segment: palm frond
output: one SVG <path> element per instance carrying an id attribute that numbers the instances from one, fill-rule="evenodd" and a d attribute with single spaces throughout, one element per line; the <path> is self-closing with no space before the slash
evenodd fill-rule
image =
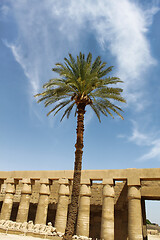
<path id="1" fill-rule="evenodd" d="M 72 103 L 65 111 L 60 121 L 62 121 L 66 114 L 67 114 L 67 118 L 69 118 L 69 116 L 73 107 L 75 104 L 76 103 Z"/>
<path id="2" fill-rule="evenodd" d="M 58 108 L 61 107 L 61 108 L 57 110 L 59 111 L 60 110 L 68 104 L 69 104 L 71 100 L 67 100 L 67 101 L 60 102 L 60 103 L 56 105 L 53 109 L 48 112 L 47 115 L 48 116 Z M 56 113 L 57 113 L 57 112 L 56 111 Z"/>
<path id="3" fill-rule="evenodd" d="M 61 105 L 58 109 L 54 114 L 54 116 L 63 108 L 71 102 L 71 100 L 69 100 L 67 101 Z"/>
<path id="4" fill-rule="evenodd" d="M 98 73 L 99 78 L 101 78 L 105 76 L 110 72 L 112 71 L 113 66 L 108 67 L 107 69 L 103 70 Z"/>
<path id="5" fill-rule="evenodd" d="M 74 105 L 76 106 L 74 115 L 76 116 L 77 112 L 78 105 L 82 102 L 86 105 L 90 105 L 90 106 L 100 121 L 100 113 L 106 116 L 110 116 L 114 118 L 114 113 L 121 117 L 123 119 L 122 114 L 121 116 L 122 109 L 114 104 L 113 103 L 114 101 L 121 102 L 125 103 L 126 102 L 122 95 L 123 88 L 117 87 L 117 88 L 109 86 L 120 83 L 124 82 L 117 77 L 109 77 L 108 75 L 112 70 L 114 66 L 107 67 L 107 63 L 102 61 L 100 55 L 92 62 L 92 54 L 88 53 L 87 58 L 81 51 L 75 59 L 69 52 L 69 57 L 64 59 L 64 63 L 56 63 L 54 68 L 51 69 L 56 73 L 59 74 L 59 78 L 55 78 L 51 79 L 43 85 L 44 91 L 35 95 L 35 97 L 39 97 L 38 102 L 44 102 L 45 107 L 53 105 L 54 107 L 48 112 L 47 116 L 54 112 L 55 116 L 61 109 L 66 108 L 61 120 L 66 116 L 69 117 Z"/>
<path id="6" fill-rule="evenodd" d="M 99 109 L 94 105 L 92 104 L 90 105 L 93 110 L 94 111 L 96 115 L 99 120 L 100 123 L 101 121 L 100 117 L 100 113 Z"/>
<path id="7" fill-rule="evenodd" d="M 92 54 L 90 52 L 87 57 L 87 62 L 90 66 L 91 65 L 92 59 Z"/>

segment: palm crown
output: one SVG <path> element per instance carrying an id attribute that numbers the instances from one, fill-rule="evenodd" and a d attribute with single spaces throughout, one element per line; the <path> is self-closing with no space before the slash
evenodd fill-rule
<path id="1" fill-rule="evenodd" d="M 92 55 L 90 52 L 85 60 L 85 54 L 80 53 L 76 60 L 75 60 L 71 54 L 69 54 L 69 59 L 64 58 L 64 64 L 60 63 L 57 63 L 55 68 L 51 69 L 60 75 L 60 78 L 56 78 L 52 79 L 47 83 L 43 85 L 44 91 L 34 96 L 41 96 L 38 102 L 44 101 L 45 106 L 53 104 L 55 105 L 47 115 L 51 114 L 53 111 L 55 116 L 62 108 L 66 107 L 65 111 L 61 119 L 62 120 L 65 116 L 69 117 L 72 110 L 76 105 L 75 112 L 75 117 L 77 113 L 77 108 L 79 104 L 85 105 L 90 105 L 90 106 L 96 114 L 100 122 L 100 113 L 104 114 L 105 116 L 109 115 L 113 117 L 113 111 L 117 114 L 123 119 L 122 115 L 119 113 L 123 110 L 112 103 L 112 100 L 116 100 L 120 102 L 125 102 L 125 99 L 121 95 L 122 89 L 110 87 L 109 85 L 118 83 L 123 81 L 116 77 L 106 77 L 107 74 L 112 71 L 113 66 L 106 67 L 106 62 L 102 62 L 100 57 L 98 56 L 92 64 Z"/>

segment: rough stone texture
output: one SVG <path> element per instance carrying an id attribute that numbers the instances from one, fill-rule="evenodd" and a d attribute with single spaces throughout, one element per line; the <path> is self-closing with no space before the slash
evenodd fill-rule
<path id="1" fill-rule="evenodd" d="M 78 213 L 77 226 L 77 235 L 83 235 L 87 237 L 89 237 L 89 230 L 90 212 L 90 201 L 91 193 L 90 186 L 84 184 L 82 185 L 81 186 L 80 192 L 79 207 Z"/>
<path id="2" fill-rule="evenodd" d="M 98 184 L 100 183 L 96 184 L 96 183 L 92 185 L 91 188 L 91 205 L 102 205 L 102 191 L 103 187 L 102 184 Z"/>
<path id="3" fill-rule="evenodd" d="M 144 198 L 145 196 L 145 199 L 150 200 L 160 200 L 160 181 L 158 180 L 151 181 L 149 180 L 145 180 L 147 181 L 142 180 L 141 183 L 141 194 Z"/>
<path id="4" fill-rule="evenodd" d="M 145 200 L 160 200 L 160 169 L 123 169 L 119 170 L 90 170 L 82 171 L 81 185 L 86 183 L 91 189 L 91 197 L 83 196 L 80 201 L 79 206 L 80 215 L 87 216 L 81 218 L 86 220 L 88 228 L 83 233 L 87 236 L 89 231 L 89 237 L 101 239 L 101 229 L 106 232 L 106 227 L 112 219 L 113 223 L 113 202 L 114 204 L 114 224 L 110 224 L 112 234 L 114 231 L 114 240 L 132 240 L 145 239 L 146 230 L 145 217 Z M 20 202 L 27 202 L 25 195 L 22 190 L 23 186 L 23 178 L 27 178 L 31 180 L 32 191 L 27 206 L 21 207 L 21 211 L 24 210 L 25 220 L 20 213 L 20 218 L 23 219 L 23 228 L 25 229 L 26 222 L 32 221 L 35 225 L 35 220 L 38 210 L 37 206 L 41 205 L 42 213 L 44 219 L 43 223 L 51 222 L 54 227 L 55 223 L 56 214 L 58 214 L 58 205 L 64 206 L 65 218 L 66 220 L 67 207 L 70 202 L 70 195 L 67 196 L 68 202 L 65 206 L 60 198 L 59 189 L 60 184 L 59 179 L 66 179 L 63 181 L 68 181 L 70 194 L 72 187 L 72 183 L 73 171 L 15 171 L 13 172 L 0 172 L 1 193 L 0 194 L 0 207 L 2 219 L 3 221 L 7 215 L 8 220 L 16 221 L 18 210 L 20 207 Z M 113 184 L 115 195 L 111 202 L 108 197 L 105 210 L 103 208 L 104 201 L 103 196 L 103 186 L 106 184 Z M 42 179 L 47 179 L 50 187 L 50 193 L 46 194 L 40 194 Z M 11 178 L 14 180 L 15 192 L 13 191 L 7 190 L 8 183 L 6 182 Z M 133 197 L 129 189 L 139 189 L 139 197 Z M 40 230 L 37 230 L 40 225 L 36 225 L 35 231 L 44 231 L 44 223 Z M 104 212 L 108 215 L 106 219 L 107 224 L 103 224 Z M 10 204 L 5 207 L 5 199 L 10 199 L 6 201 Z M 28 206 L 29 205 L 28 217 L 27 221 L 26 218 Z M 66 196 L 62 194 L 62 198 L 66 198 Z M 39 195 L 44 196 L 40 199 Z M 79 227 L 82 231 L 83 226 Z M 143 219 L 142 223 L 139 219 Z M 25 197 L 22 197 L 23 193 Z M 108 239 L 105 236 L 104 239 Z"/>
<path id="5" fill-rule="evenodd" d="M 110 240 L 114 240 L 114 195 L 115 195 L 113 186 L 109 185 L 105 185 L 103 188 L 103 195 L 102 212 L 101 230 L 101 238 L 103 239 Z"/>
<path id="6" fill-rule="evenodd" d="M 28 217 L 29 205 L 30 199 L 30 195 L 28 194 L 22 194 L 20 202 L 18 211 L 16 221 L 19 222 L 23 222 L 27 221 Z"/>
<path id="7" fill-rule="evenodd" d="M 32 192 L 31 187 L 31 183 L 30 179 L 23 179 L 22 182 L 23 183 L 22 188 L 20 191 L 21 195 L 18 211 L 16 221 L 19 222 L 26 222 L 28 218 L 29 207 L 30 201 L 30 196 Z"/>
<path id="8" fill-rule="evenodd" d="M 6 188 L 6 192 L 3 203 L 1 210 L 1 212 L 0 219 L 9 220 L 10 220 L 11 213 L 13 204 L 13 199 L 15 191 L 14 180 L 13 178 L 7 178 L 6 185 L 7 183 Z"/>
<path id="9" fill-rule="evenodd" d="M 35 222 L 37 224 L 46 224 L 48 210 L 49 198 L 50 192 L 49 187 L 49 183 L 48 179 L 41 179 L 40 182 L 41 186 L 40 187 L 38 203 L 36 215 Z"/>
<path id="10" fill-rule="evenodd" d="M 58 198 L 59 184 L 58 180 L 56 181 L 57 180 L 53 181 L 51 186 L 50 189 L 51 192 L 49 198 L 49 203 L 53 204 L 51 203 L 57 203 L 58 202 Z"/>
<path id="11" fill-rule="evenodd" d="M 143 239 L 142 232 L 142 218 L 141 201 L 141 196 L 139 187 L 134 186 L 130 186 L 128 190 L 128 227 L 129 239 L 132 240 L 141 240 Z"/>
<path id="12" fill-rule="evenodd" d="M 61 181 L 60 183 L 59 192 L 59 196 L 57 209 L 56 213 L 55 226 L 58 232 L 60 232 L 64 233 L 65 231 L 66 224 L 67 220 L 67 214 L 68 210 L 69 198 L 70 193 L 69 190 L 68 181 L 64 182 Z"/>

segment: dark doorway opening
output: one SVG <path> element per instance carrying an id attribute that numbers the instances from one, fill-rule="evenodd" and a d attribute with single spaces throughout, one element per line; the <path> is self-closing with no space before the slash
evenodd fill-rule
<path id="1" fill-rule="evenodd" d="M 53 227 L 55 224 L 56 211 L 57 205 L 53 203 L 54 204 L 49 204 L 48 207 L 47 221 L 48 222 L 46 223 L 51 222 Z"/>
<path id="2" fill-rule="evenodd" d="M 33 221 L 34 224 L 35 222 L 35 220 L 37 208 L 37 204 L 31 203 L 30 203 L 28 216 L 28 220 L 26 221 Z"/>
<path id="3" fill-rule="evenodd" d="M 15 202 L 14 201 L 12 208 L 10 220 L 15 221 L 16 221 L 16 219 L 18 211 L 19 203 Z"/>
<path id="4" fill-rule="evenodd" d="M 98 205 L 91 205 L 90 208 L 90 228 L 89 237 L 93 239 L 97 239 L 96 238 L 100 239 L 101 227 L 101 220 L 102 210 L 102 206 Z"/>

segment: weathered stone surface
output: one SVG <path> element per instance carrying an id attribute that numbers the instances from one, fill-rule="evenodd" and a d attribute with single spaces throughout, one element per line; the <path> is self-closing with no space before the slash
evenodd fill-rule
<path id="1" fill-rule="evenodd" d="M 55 223 L 55 226 L 58 232 L 64 233 L 65 231 L 66 224 L 67 220 L 67 216 L 69 200 L 70 191 L 69 190 L 69 183 L 67 179 L 60 179 L 59 184 L 59 197 L 57 207 Z"/>
<path id="2" fill-rule="evenodd" d="M 143 239 L 142 232 L 142 216 L 141 201 L 141 197 L 140 188 L 136 186 L 130 186 L 128 190 L 128 226 L 129 240 L 141 240 Z"/>
<path id="3" fill-rule="evenodd" d="M 138 240 L 146 237 L 145 208 L 144 200 L 160 200 L 160 168 L 156 169 L 131 169 L 109 170 L 87 170 L 82 172 L 81 184 L 85 186 L 80 196 L 79 207 L 79 216 L 77 220 L 77 232 L 81 229 L 83 231 L 78 233 L 81 236 L 75 236 L 75 239 L 88 239 L 87 236 L 94 238 L 101 238 L 108 239 L 105 235 L 109 236 L 109 240 L 113 239 L 113 227 L 114 229 L 114 240 Z M 68 205 L 70 201 L 72 186 L 73 171 L 15 171 L 13 172 L 0 172 L 0 183 L 1 187 L 0 198 L 0 206 L 1 214 L 0 229 L 7 229 L 7 231 L 20 231 L 24 233 L 41 235 L 50 234 L 58 237 L 56 231 L 53 231 L 55 224 L 60 237 L 63 234 L 66 223 Z M 109 185 L 111 188 L 102 189 L 104 185 Z M 91 194 L 85 191 L 90 188 Z M 114 189 L 114 195 L 109 191 Z M 50 222 L 54 225 L 45 225 Z M 59 184 L 63 185 L 59 190 Z M 28 182 L 32 183 L 29 188 Z M 60 217 L 58 221 L 56 215 Z M 105 233 L 100 236 L 101 232 Z M 15 221 L 17 216 L 17 223 Z M 143 221 L 139 220 L 143 218 Z M 60 228 L 60 222 L 62 228 Z"/>
<path id="4" fill-rule="evenodd" d="M 82 235 L 86 237 L 89 237 L 89 231 L 90 213 L 90 204 L 91 190 L 89 185 L 83 184 L 81 186 L 80 193 L 79 208 L 78 212 L 77 227 L 77 235 Z"/>
<path id="5" fill-rule="evenodd" d="M 104 185 L 103 190 L 103 196 L 102 213 L 101 230 L 101 238 L 107 240 L 114 240 L 114 198 L 115 194 L 113 186 L 109 185 Z"/>

